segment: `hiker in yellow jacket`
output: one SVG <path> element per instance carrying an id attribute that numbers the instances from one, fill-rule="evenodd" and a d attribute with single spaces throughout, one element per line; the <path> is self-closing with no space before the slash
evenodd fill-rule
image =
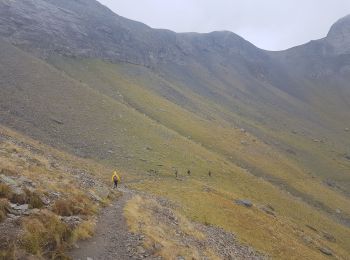
<path id="1" fill-rule="evenodd" d="M 112 176 L 112 180 L 114 184 L 114 188 L 117 188 L 118 184 L 121 180 L 119 175 L 118 175 L 117 171 L 114 171 Z"/>

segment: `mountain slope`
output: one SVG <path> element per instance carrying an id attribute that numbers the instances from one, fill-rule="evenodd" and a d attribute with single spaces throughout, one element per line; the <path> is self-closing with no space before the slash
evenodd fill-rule
<path id="1" fill-rule="evenodd" d="M 116 165 L 128 173 L 128 179 L 137 188 L 170 198 L 182 205 L 181 212 L 194 220 L 217 225 L 238 234 L 242 240 L 271 255 L 280 258 L 308 256 L 313 259 L 323 257 L 318 248 L 329 247 L 339 257 L 347 256 L 350 223 L 349 192 L 350 183 L 349 138 L 349 88 L 347 83 L 350 76 L 347 44 L 347 17 L 335 24 L 326 38 L 282 52 L 268 52 L 259 49 L 235 34 L 227 32 L 177 34 L 166 30 L 156 30 L 118 16 L 93 0 L 75 1 L 32 0 L 14 1 L 1 0 L 0 47 L 0 122 L 46 143 L 110 165 Z M 257 206 L 252 210 L 240 208 L 232 203 L 233 198 L 250 198 Z M 267 216 L 261 208 L 267 204 L 273 205 L 277 219 Z M 321 236 L 323 231 L 333 233 L 337 242 L 333 243 Z M 179 181 L 173 178 L 175 167 L 181 177 Z M 306 224 L 315 227 L 316 231 L 305 229 Z M 305 236 L 311 237 L 312 243 L 305 243 Z M 192 173 L 191 177 L 184 176 L 189 168 Z M 213 172 L 214 178 L 207 176 L 208 171 Z"/>

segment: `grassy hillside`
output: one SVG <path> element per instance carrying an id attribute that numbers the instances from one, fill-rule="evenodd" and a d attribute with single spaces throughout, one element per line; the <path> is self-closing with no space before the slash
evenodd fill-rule
<path id="1" fill-rule="evenodd" d="M 102 173 L 111 172 L 109 168 L 98 164 L 52 148 L 19 133 L 0 125 L 0 228 L 1 232 L 0 241 L 0 259 L 67 259 L 66 250 L 73 246 L 78 240 L 89 238 L 93 235 L 97 214 L 102 206 L 106 206 L 110 198 L 116 197 L 117 193 L 110 193 L 108 187 L 107 180 Z"/>
<path id="2" fill-rule="evenodd" d="M 152 169 L 158 171 L 149 173 L 156 181 L 139 186 L 148 191 L 154 186 L 154 192 L 168 196 L 184 205 L 194 203 L 184 207 L 191 218 L 207 221 L 208 215 L 213 214 L 213 219 L 217 220 L 217 216 L 222 215 L 217 208 L 208 207 L 209 212 L 204 210 L 207 199 L 202 200 L 201 194 L 196 201 L 196 191 L 200 194 L 207 181 L 206 173 L 210 170 L 216 173 L 209 186 L 216 184 L 216 190 L 229 194 L 225 194 L 226 198 L 248 197 L 256 200 L 263 204 L 282 197 L 272 192 L 270 184 L 262 179 L 258 179 L 258 183 L 263 183 L 264 188 L 259 186 L 249 172 L 262 177 L 275 185 L 291 192 L 296 197 L 286 194 L 295 200 L 307 207 L 321 209 L 324 214 L 338 222 L 336 219 L 346 221 L 348 214 L 348 198 L 334 191 L 330 190 L 320 182 L 321 178 L 310 175 L 298 159 L 288 158 L 277 150 L 263 142 L 256 137 L 236 127 L 217 115 L 216 108 L 223 109 L 190 91 L 185 91 L 144 69 L 133 65 L 115 65 L 94 60 L 69 60 L 56 58 L 52 62 L 72 76 L 92 86 L 99 91 L 116 99 L 134 108 L 139 112 L 186 137 L 190 146 L 180 145 L 182 157 L 177 158 L 169 164 L 162 160 L 147 160 L 153 151 L 169 155 L 162 147 L 152 146 L 152 150 L 145 153 L 141 159 L 153 162 Z M 284 205 L 282 211 L 298 221 L 308 219 L 305 209 L 296 210 L 296 206 L 289 207 L 291 204 L 280 201 L 276 203 Z M 184 183 L 173 180 L 171 167 L 177 167 L 181 175 L 186 175 L 187 169 L 191 169 L 192 177 Z M 188 109 L 167 98 L 166 91 L 177 95 L 186 97 Z M 308 147 L 306 143 L 298 149 L 314 152 L 315 143 L 310 139 Z M 238 121 L 249 120 L 241 116 L 231 114 Z M 226 217 L 218 224 L 227 228 Z M 208 155 L 202 155 L 203 161 L 196 160 L 201 151 Z M 280 138 L 293 143 L 295 138 L 290 141 L 281 132 Z M 147 170 L 152 164 L 146 163 L 141 170 Z M 236 223 L 236 230 L 240 226 L 244 231 L 246 226 Z M 335 212 L 338 207 L 342 208 L 341 214 Z M 279 193 L 285 193 L 278 188 L 273 188 Z M 191 179 L 200 179 L 199 185 Z M 177 146 L 177 142 L 171 142 L 172 147 Z M 164 166 L 155 166 L 157 161 Z M 248 168 L 237 168 L 237 164 Z M 302 216 L 296 217 L 300 212 L 304 212 Z M 249 241 L 254 239 L 249 233 Z M 237 171 L 243 176 L 237 177 Z M 268 192 L 270 198 L 264 198 Z M 191 159 L 191 163 L 187 163 L 187 159 Z M 239 188 L 239 193 L 233 192 Z M 199 202 L 205 201 L 204 206 Z M 256 237 L 255 241 L 262 241 Z M 242 238 L 246 235 L 240 234 Z M 300 138 L 305 142 L 305 138 Z M 166 181 L 161 180 L 166 177 Z M 306 206 L 305 202 L 311 206 Z"/>
<path id="3" fill-rule="evenodd" d="M 146 72 L 140 73 L 138 77 L 133 75 L 129 77 L 124 72 L 125 68 L 121 65 L 116 65 L 95 61 L 69 61 L 63 63 L 62 67 L 80 79 L 95 87 L 100 91 L 111 96 L 122 95 L 124 102 L 134 107 L 139 111 L 146 114 L 151 118 L 172 129 L 184 136 L 210 150 L 220 154 L 227 160 L 248 168 L 254 174 L 265 178 L 275 184 L 281 186 L 315 206 L 320 207 L 332 214 L 336 208 L 331 209 L 333 199 L 324 204 L 318 191 L 327 188 L 319 183 L 315 184 L 307 169 L 303 168 L 303 163 L 298 161 L 298 156 L 292 156 L 293 150 L 282 151 L 282 153 L 263 142 L 256 137 L 231 124 L 241 119 L 246 120 L 243 116 L 231 114 L 234 118 L 230 121 L 220 118 L 215 110 L 215 105 L 203 99 L 188 91 L 184 93 L 182 90 L 158 77 Z M 164 98 L 161 93 L 165 88 L 165 84 L 172 88 L 173 92 L 181 93 L 196 110 L 186 109 Z M 306 138 L 300 138 L 305 143 L 298 146 L 302 153 L 309 153 L 314 155 L 320 145 Z M 289 144 L 295 144 L 298 137 L 287 139 L 290 135 L 283 135 L 283 128 L 275 134 L 277 140 L 284 138 Z M 340 169 L 339 176 L 346 180 L 347 176 L 342 165 L 334 163 L 327 166 L 333 165 L 333 169 Z M 318 187 L 313 191 L 309 190 L 308 180 Z M 316 173 L 321 179 L 329 177 L 334 178 L 334 174 L 322 176 L 322 174 Z M 139 69 L 132 66 L 126 66 L 129 71 Z M 326 156 L 320 147 L 319 157 Z M 146 77 L 146 83 L 142 81 L 142 77 Z M 307 164 L 312 170 L 313 164 Z M 299 184 L 301 179 L 303 184 Z M 149 83 L 152 78 L 153 82 Z M 346 163 L 346 159 L 342 160 Z M 328 192 L 324 199 L 328 196 Z"/>
<path id="4" fill-rule="evenodd" d="M 179 204 L 179 212 L 192 220 L 221 227 L 237 234 L 240 240 L 276 258 L 311 259 L 321 259 L 326 256 L 320 252 L 320 248 L 329 248 L 337 258 L 346 259 L 350 250 L 348 242 L 350 238 L 348 223 L 350 213 L 349 198 L 340 191 L 326 186 L 321 181 L 330 176 L 316 173 L 310 175 L 309 170 L 321 166 L 309 164 L 299 158 L 304 154 L 327 159 L 332 147 L 320 142 L 315 142 L 307 136 L 287 132 L 287 128 L 268 127 L 251 116 L 258 108 L 243 99 L 236 104 L 238 108 L 248 112 L 233 111 L 224 104 L 218 103 L 197 92 L 167 80 L 145 68 L 128 64 L 112 64 L 96 60 L 84 60 L 53 57 L 50 61 L 55 67 L 2 41 L 0 45 L 1 61 L 0 73 L 1 77 L 1 122 L 43 142 L 114 167 L 116 166 L 125 172 L 126 182 L 134 188 L 166 197 Z M 345 171 L 350 167 L 346 159 L 340 157 L 328 167 Z M 249 199 L 255 204 L 251 209 L 235 204 L 234 199 Z M 284 145 L 296 147 L 298 156 L 284 150 Z M 348 183 L 348 176 L 339 173 L 339 177 Z M 175 178 L 175 168 L 180 176 Z M 189 169 L 192 176 L 186 176 Z M 247 126 L 244 131 L 240 126 Z"/>

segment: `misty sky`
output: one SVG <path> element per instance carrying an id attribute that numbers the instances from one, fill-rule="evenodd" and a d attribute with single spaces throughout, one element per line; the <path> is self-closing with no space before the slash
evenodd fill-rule
<path id="1" fill-rule="evenodd" d="M 350 0 L 98 0 L 106 5 L 119 15 L 142 22 L 152 27 L 169 29 L 178 32 L 208 32 L 216 30 L 228 30 L 236 33 L 248 40 L 260 48 L 271 50 L 279 50 L 302 44 L 312 40 L 324 37 L 333 23 L 340 18 L 350 13 Z"/>

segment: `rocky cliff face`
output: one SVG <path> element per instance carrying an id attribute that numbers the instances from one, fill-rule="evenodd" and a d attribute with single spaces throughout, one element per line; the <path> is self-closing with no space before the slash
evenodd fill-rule
<path id="1" fill-rule="evenodd" d="M 30 50 L 43 57 L 48 56 L 53 53 L 71 56 L 91 57 L 122 61 L 150 66 L 155 66 L 160 63 L 169 62 L 181 64 L 187 63 L 191 59 L 200 60 L 204 56 L 215 56 L 232 63 L 234 59 L 242 58 L 246 61 L 258 62 L 267 59 L 266 53 L 233 33 L 229 32 L 215 32 L 207 34 L 187 33 L 178 34 L 167 30 L 156 30 L 138 22 L 132 21 L 117 15 L 104 6 L 94 0 L 78 0 L 74 1 L 68 0 L 57 1 L 53 0 L 24 0 L 20 1 L 0 0 L 0 36 L 9 40 L 16 45 Z M 316 55 L 330 54 L 335 55 L 350 53 L 350 15 L 336 22 L 325 39 L 307 44 L 307 52 Z"/>
<path id="2" fill-rule="evenodd" d="M 1 18 L 0 35 L 18 46 L 31 50 L 43 57 L 48 56 L 53 53 L 69 56 L 94 57 L 103 59 L 125 61 L 150 66 L 160 63 L 169 61 L 181 64 L 186 63 L 189 57 L 197 57 L 205 53 L 213 53 L 225 57 L 235 55 L 255 56 L 258 52 L 256 48 L 235 34 L 228 32 L 216 32 L 208 34 L 197 34 L 193 33 L 179 34 L 166 30 L 155 30 L 141 23 L 126 19 L 115 14 L 94 0 L 83 0 L 75 1 L 65 0 L 61 1 L 47 0 L 29 0 L 17 1 L 1 0 L 0 5 L 0 14 Z"/>
<path id="3" fill-rule="evenodd" d="M 349 15 L 345 17 L 336 22 L 331 28 L 326 38 L 326 42 L 332 47 L 332 50 L 335 55 L 350 54 L 350 15 Z"/>

